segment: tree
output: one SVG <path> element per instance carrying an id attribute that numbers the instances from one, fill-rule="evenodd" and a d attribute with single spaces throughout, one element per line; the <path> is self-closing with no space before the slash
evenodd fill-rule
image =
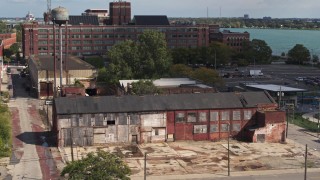
<path id="1" fill-rule="evenodd" d="M 98 77 L 99 81 L 103 79 L 108 82 L 114 83 L 121 79 L 131 79 L 135 78 L 140 79 L 151 79 L 158 78 L 167 74 L 171 63 L 171 56 L 167 48 L 166 43 L 164 36 L 161 32 L 153 31 L 146 31 L 139 36 L 139 42 L 134 42 L 130 40 L 125 41 L 114 46 L 111 49 L 107 54 L 110 62 L 107 68 L 100 71 L 100 74 L 104 76 L 102 78 Z"/>
<path id="2" fill-rule="evenodd" d="M 228 46 L 220 42 L 212 42 L 208 48 L 210 53 L 209 57 L 211 65 L 216 63 L 216 65 L 221 64 L 227 64 L 231 62 L 231 58 L 235 53 L 235 51 Z M 214 59 L 215 57 L 216 55 L 216 60 Z"/>
<path id="3" fill-rule="evenodd" d="M 191 76 L 193 71 L 192 68 L 188 67 L 187 65 L 181 64 L 175 64 L 171 66 L 169 72 L 171 77 L 189 77 Z"/>
<path id="4" fill-rule="evenodd" d="M 61 175 L 62 176 L 68 175 L 68 179 L 98 179 L 96 180 L 105 179 L 120 179 L 125 180 L 129 179 L 128 174 L 129 176 L 131 172 L 127 164 L 124 163 L 122 159 L 115 155 L 101 150 L 99 150 L 95 153 L 91 152 L 86 157 L 81 160 L 75 161 L 68 163 L 66 167 L 62 170 Z"/>
<path id="5" fill-rule="evenodd" d="M 194 70 L 194 72 L 192 74 L 192 78 L 202 81 L 204 83 L 211 85 L 215 84 L 218 85 L 222 85 L 223 83 L 222 79 L 220 78 L 218 74 L 215 70 L 203 67 L 201 67 Z"/>
<path id="6" fill-rule="evenodd" d="M 144 33 L 139 36 L 139 41 L 138 39 L 139 44 L 138 48 L 140 53 L 140 66 L 142 69 L 142 71 L 140 71 L 140 77 L 149 78 L 158 78 L 162 76 L 167 73 L 171 64 L 172 58 L 171 60 L 171 55 L 168 50 L 164 34 L 160 32 L 149 30 L 145 31 L 144 32 Z"/>
<path id="7" fill-rule="evenodd" d="M 250 44 L 251 44 L 251 48 L 253 57 L 256 63 L 264 64 L 268 64 L 271 63 L 272 51 L 271 49 L 264 40 L 254 39 L 253 39 Z"/>
<path id="8" fill-rule="evenodd" d="M 308 49 L 304 46 L 301 44 L 296 44 L 293 48 L 288 51 L 288 63 L 297 64 L 303 64 L 304 62 L 308 62 L 310 59 L 310 53 Z"/>
<path id="9" fill-rule="evenodd" d="M 155 94 L 160 93 L 159 89 L 154 85 L 152 81 L 148 81 L 140 80 L 137 82 L 135 82 L 131 83 L 131 89 L 132 93 L 138 95 Z"/>

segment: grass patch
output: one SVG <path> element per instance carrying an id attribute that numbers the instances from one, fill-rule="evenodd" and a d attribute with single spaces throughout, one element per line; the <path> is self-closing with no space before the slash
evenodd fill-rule
<path id="1" fill-rule="evenodd" d="M 296 113 L 293 121 L 293 123 L 291 119 L 289 119 L 289 123 L 294 124 L 300 127 L 302 127 L 308 130 L 309 131 L 313 132 L 317 132 L 318 130 L 318 124 L 314 122 L 312 122 L 308 120 L 303 118 L 301 114 Z"/>
<path id="2" fill-rule="evenodd" d="M 9 157 L 11 154 L 11 140 L 12 136 L 11 135 L 11 125 L 10 121 L 11 117 L 8 106 L 7 105 L 0 102 L 0 157 Z"/>

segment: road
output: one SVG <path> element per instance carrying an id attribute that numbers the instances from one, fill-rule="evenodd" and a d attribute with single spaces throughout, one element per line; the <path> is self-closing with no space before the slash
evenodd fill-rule
<path id="1" fill-rule="evenodd" d="M 39 100 L 31 98 L 28 92 L 24 90 L 23 84 L 27 80 L 19 76 L 19 73 L 16 69 L 12 68 L 12 75 L 8 76 L 8 84 L 12 79 L 12 89 L 10 90 L 13 97 L 8 104 L 12 115 L 12 122 L 13 148 L 9 166 L 8 166 L 10 177 L 8 175 L 7 179 L 56 179 L 58 175 L 54 161 L 50 152 L 50 146 L 47 141 L 49 133 L 45 131 L 45 127 L 42 121 L 42 119 L 39 113 Z"/>

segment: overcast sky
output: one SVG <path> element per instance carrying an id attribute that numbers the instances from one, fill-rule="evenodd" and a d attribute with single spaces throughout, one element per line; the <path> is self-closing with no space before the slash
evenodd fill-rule
<path id="1" fill-rule="evenodd" d="M 273 18 L 320 18 L 320 0 L 126 0 L 131 2 L 132 6 L 132 15 L 166 15 L 169 17 L 207 17 L 207 7 L 209 11 L 209 17 L 220 17 L 220 8 L 221 10 L 221 17 L 243 17 L 244 14 L 249 14 L 250 18 L 261 18 L 265 16 L 269 16 Z M 45 12 L 47 8 L 47 0 L 0 0 L 0 17 L 24 17 L 29 11 L 37 17 L 42 17 L 43 12 Z M 79 15 L 86 9 L 109 9 L 109 3 L 113 0 L 51 0 L 52 8 L 60 6 L 67 8 L 70 15 Z"/>

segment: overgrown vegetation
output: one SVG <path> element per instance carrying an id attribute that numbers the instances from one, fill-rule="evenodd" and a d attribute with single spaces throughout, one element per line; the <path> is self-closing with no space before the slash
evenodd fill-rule
<path id="1" fill-rule="evenodd" d="M 92 179 L 96 180 L 109 179 L 111 180 L 116 179 L 126 180 L 130 179 L 128 176 L 131 172 L 127 164 L 119 157 L 114 154 L 100 150 L 95 153 L 91 151 L 86 157 L 81 160 L 75 161 L 68 163 L 61 173 L 61 177 L 62 176 L 68 175 L 67 179 L 82 179 L 87 180 Z"/>
<path id="2" fill-rule="evenodd" d="M 292 119 L 289 119 L 289 123 L 291 123 L 304 128 L 309 131 L 313 132 L 317 132 L 318 128 L 317 127 L 317 123 L 313 122 L 303 118 L 301 114 L 296 113 L 295 116 L 294 120 L 292 122 Z"/>
<path id="3" fill-rule="evenodd" d="M 7 105 L 0 102 L 0 157 L 9 157 L 11 152 L 11 132 L 10 115 L 9 110 Z"/>

